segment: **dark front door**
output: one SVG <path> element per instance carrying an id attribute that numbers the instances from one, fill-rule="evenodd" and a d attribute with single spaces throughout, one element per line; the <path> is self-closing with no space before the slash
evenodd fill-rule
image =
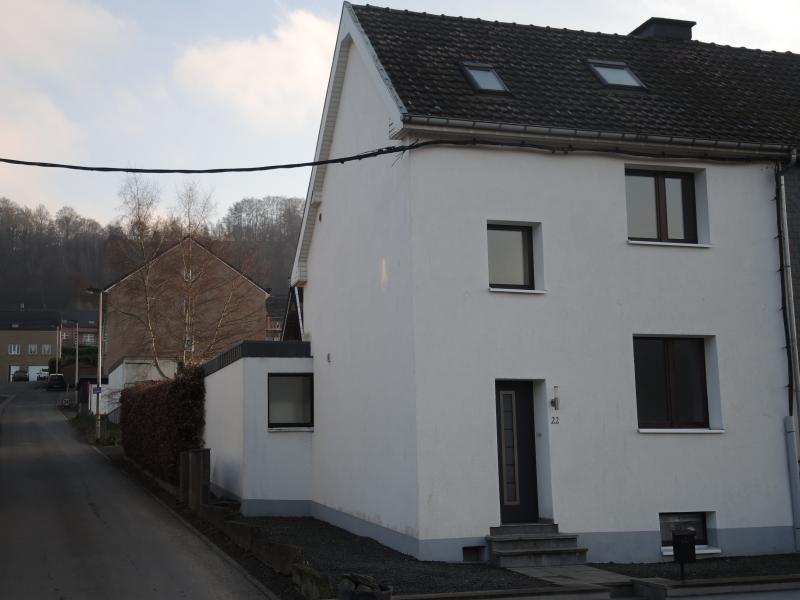
<path id="1" fill-rule="evenodd" d="M 496 388 L 498 457 L 501 516 L 502 523 L 516 523 L 533 522 L 538 520 L 538 499 L 537 495 L 532 383 L 523 381 L 496 381 Z"/>

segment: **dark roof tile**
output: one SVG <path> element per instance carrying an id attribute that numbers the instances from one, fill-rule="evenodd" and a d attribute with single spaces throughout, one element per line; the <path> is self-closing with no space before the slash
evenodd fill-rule
<path id="1" fill-rule="evenodd" d="M 800 139 L 800 55 L 736 48 L 689 40 L 661 40 L 433 15 L 367 6 L 352 5 L 357 18 L 410 115 L 625 133 L 637 133 L 713 140 L 798 145 Z M 607 89 L 587 66 L 590 59 L 623 60 L 646 86 L 646 90 Z M 510 90 L 509 96 L 481 94 L 473 90 L 459 67 L 466 61 L 492 64 Z"/>

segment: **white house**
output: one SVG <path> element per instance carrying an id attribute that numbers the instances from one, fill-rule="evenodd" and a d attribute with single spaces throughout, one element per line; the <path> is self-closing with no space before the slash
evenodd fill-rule
<path id="1" fill-rule="evenodd" d="M 800 514 L 790 400 L 797 364 L 789 370 L 783 312 L 792 309 L 788 274 L 775 165 L 785 165 L 800 140 L 800 80 L 800 56 L 718 46 L 691 40 L 692 22 L 652 19 L 628 35 L 607 35 L 424 14 L 344 4 L 316 154 L 318 162 L 379 148 L 433 142 L 394 154 L 313 168 L 293 273 L 299 329 L 313 356 L 313 423 L 262 429 L 274 440 L 273 453 L 305 439 L 307 496 L 265 496 L 264 511 L 312 514 L 424 559 L 456 560 L 492 557 L 499 564 L 659 560 L 671 553 L 671 530 L 685 525 L 695 530 L 700 553 L 732 555 L 795 551 Z"/>

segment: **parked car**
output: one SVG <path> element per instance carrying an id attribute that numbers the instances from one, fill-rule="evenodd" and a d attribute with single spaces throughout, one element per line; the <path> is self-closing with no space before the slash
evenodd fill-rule
<path id="1" fill-rule="evenodd" d="M 25 381 L 25 382 L 29 381 L 28 371 L 18 370 L 13 373 L 12 378 L 12 382 Z"/>
<path id="2" fill-rule="evenodd" d="M 44 370 L 39 371 L 37 375 L 37 381 L 45 381 L 47 380 L 49 375 L 49 371 L 48 369 L 44 369 Z"/>
<path id="3" fill-rule="evenodd" d="M 46 390 L 66 391 L 67 387 L 66 381 L 63 374 L 51 374 L 48 376 Z"/>

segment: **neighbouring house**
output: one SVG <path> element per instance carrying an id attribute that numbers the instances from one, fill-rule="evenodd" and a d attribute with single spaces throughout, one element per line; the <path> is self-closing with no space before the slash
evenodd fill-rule
<path id="1" fill-rule="evenodd" d="M 6 382 L 11 381 L 14 373 L 21 370 L 27 373 L 28 380 L 35 381 L 40 375 L 48 373 L 48 361 L 59 353 L 60 315 L 57 311 L 37 310 L 1 310 L 0 315 L 0 377 Z"/>
<path id="2" fill-rule="evenodd" d="M 416 13 L 344 3 L 315 158 L 320 162 L 389 146 L 412 145 L 404 152 L 312 169 L 284 331 L 311 345 L 298 357 L 294 346 L 233 349 L 207 365 L 207 439 L 212 449 L 212 479 L 218 490 L 238 496 L 249 513 L 312 514 L 423 559 L 454 560 L 482 557 L 504 565 L 670 560 L 674 527 L 693 528 L 700 555 L 795 552 L 800 540 L 800 509 L 795 428 L 798 386 L 793 284 L 788 257 L 800 266 L 800 177 L 793 163 L 800 136 L 800 56 L 692 41 L 692 22 L 653 18 L 623 36 Z"/>
<path id="3" fill-rule="evenodd" d="M 62 330 L 61 334 L 62 344 L 62 348 L 74 348 L 77 342 L 79 349 L 85 346 L 90 347 L 97 347 L 98 325 L 98 310 L 68 309 L 62 309 L 60 312 L 62 319 Z"/>
<path id="4" fill-rule="evenodd" d="M 121 389 L 128 385 L 173 376 L 179 365 L 202 363 L 242 339 L 267 339 L 266 302 L 270 294 L 241 271 L 218 256 L 210 246 L 191 237 L 186 237 L 163 251 L 150 261 L 105 287 L 104 323 L 107 348 L 104 357 L 109 380 L 108 390 L 103 392 L 106 410 L 112 407 Z"/>

